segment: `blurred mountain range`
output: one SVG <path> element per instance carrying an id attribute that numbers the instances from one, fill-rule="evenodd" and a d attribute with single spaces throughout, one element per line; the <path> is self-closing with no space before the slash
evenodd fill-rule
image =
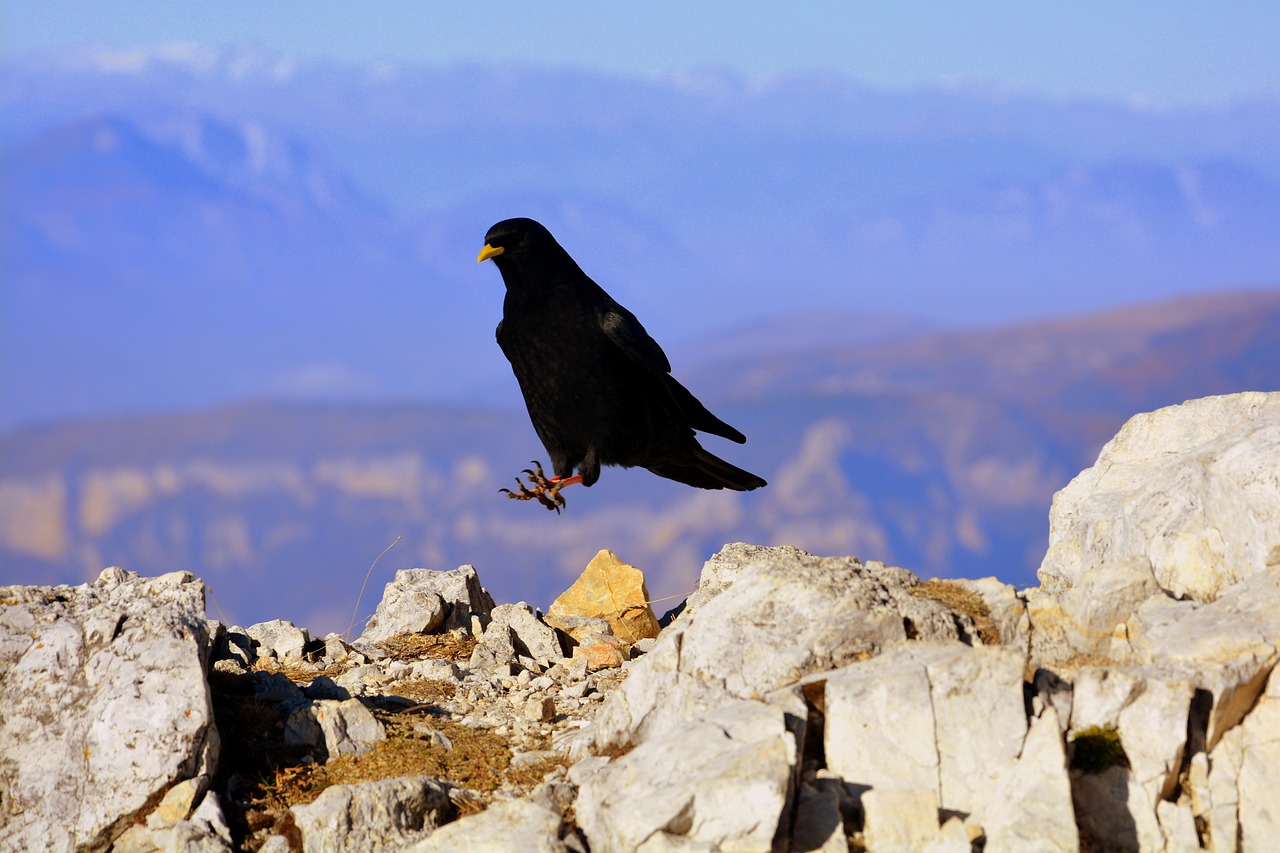
<path id="1" fill-rule="evenodd" d="M 243 623 L 283 615 L 317 629 L 345 629 L 366 571 L 384 547 L 403 537 L 378 564 L 364 606 L 371 608 L 396 567 L 475 565 L 496 597 L 546 606 L 602 547 L 645 569 L 654 596 L 677 596 L 692 589 L 702 562 L 726 541 L 797 544 L 818 553 L 849 554 L 903 565 L 925 574 L 985 576 L 1029 584 L 1046 546 L 1049 501 L 1131 414 L 1194 397 L 1249 389 L 1276 390 L 1280 367 L 1280 289 L 1202 296 L 1071 318 L 970 332 L 927 332 L 862 344 L 855 324 L 849 342 L 780 354 L 742 355 L 686 372 L 689 386 L 750 439 L 741 449 L 709 438 L 711 449 L 771 480 L 767 488 L 747 494 L 696 491 L 637 470 L 608 469 L 597 486 L 568 489 L 565 515 L 505 499 L 496 491 L 541 451 L 524 412 L 422 403 L 387 404 L 247 403 L 175 414 L 116 417 L 13 430 L 0 437 L 0 583 L 76 582 L 113 563 L 148 573 L 190 568 L 209 582 L 223 617 Z"/>
<path id="2" fill-rule="evenodd" d="M 546 604 L 602 546 L 647 570 L 655 595 L 686 593 L 706 555 L 735 538 L 896 562 L 918 571 L 1029 581 L 1044 548 L 1049 499 L 1132 413 L 1206 394 L 1276 389 L 1280 332 L 1280 98 L 1193 108 L 1046 99 L 1034 93 L 963 87 L 887 92 L 816 74 L 748 80 L 717 69 L 646 80 L 554 67 L 339 65 L 260 51 L 165 45 L 122 52 L 90 47 L 0 63 L 0 582 L 77 581 L 115 562 L 147 573 L 189 568 L 209 580 L 226 618 L 243 623 L 282 613 L 317 628 L 344 627 L 368 564 L 399 535 L 375 576 L 381 584 L 395 567 L 475 565 L 498 598 Z M 473 262 L 489 224 L 515 214 L 542 219 L 588 272 L 639 316 L 672 357 L 676 374 L 750 442 L 713 450 L 771 480 L 768 489 L 745 495 L 696 492 L 636 471 L 610 471 L 592 490 L 571 489 L 564 517 L 500 498 L 496 490 L 541 453 L 493 337 L 503 291 L 495 270 Z"/>
<path id="3" fill-rule="evenodd" d="M 334 64 L 252 50 L 169 45 L 126 51 L 84 48 L 0 63 L 0 251 L 0 427 L 103 412 L 154 411 L 259 397 L 510 402 L 506 368 L 491 339 L 502 288 L 493 270 L 473 263 L 483 233 L 498 218 L 529 214 L 547 223 L 588 272 L 641 317 L 655 337 L 693 362 L 718 356 L 701 343 L 753 325 L 770 345 L 787 345 L 775 326 L 786 315 L 790 337 L 808 339 L 795 317 L 809 316 L 830 336 L 843 316 L 888 318 L 856 324 L 860 330 L 991 325 L 1211 290 L 1275 284 L 1280 269 L 1280 98 L 1191 109 L 1045 99 L 1033 93 L 964 88 L 883 92 L 835 76 L 806 75 L 750 80 L 715 70 L 651 79 L 615 77 L 575 68 Z"/>

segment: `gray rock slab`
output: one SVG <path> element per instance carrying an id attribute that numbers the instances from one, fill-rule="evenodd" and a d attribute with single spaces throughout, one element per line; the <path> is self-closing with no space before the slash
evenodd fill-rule
<path id="1" fill-rule="evenodd" d="M 847 853 L 849 847 L 844 824 L 845 811 L 850 805 L 850 798 L 839 778 L 817 778 L 801 784 L 795 810 L 795 816 L 790 836 L 792 853 Z"/>
<path id="2" fill-rule="evenodd" d="M 974 647 L 954 643 L 901 645 L 875 658 L 846 666 L 825 676 L 823 699 L 825 710 L 824 747 L 828 770 L 861 792 L 868 823 L 868 850 L 874 843 L 885 849 L 917 849 L 939 838 L 938 809 L 966 814 L 987 832 L 987 850 L 1073 850 L 1075 825 L 1060 724 L 1053 706 L 1042 704 L 1040 714 L 1028 726 L 1023 689 L 1024 656 L 1019 650 L 1003 647 Z M 927 811 L 922 797 L 932 804 L 931 820 L 919 816 Z"/>
<path id="3" fill-rule="evenodd" d="M 864 814 L 864 841 L 868 853 L 911 853 L 929 848 L 937 842 L 940 830 L 936 788 L 886 787 L 866 791 L 861 798 Z"/>
<path id="4" fill-rule="evenodd" d="M 1141 783 L 1124 766 L 1113 766 L 1097 773 L 1071 772 L 1071 781 L 1082 848 L 1121 851 L 1164 851 L 1165 837 L 1156 817 L 1156 804 Z"/>
<path id="5" fill-rule="evenodd" d="M 875 789 L 897 788 L 933 791 L 935 813 L 939 783 L 939 759 L 927 664 L 962 654 L 958 648 L 932 644 L 905 646 L 869 660 L 847 666 L 828 675 L 825 686 L 825 751 L 828 769 L 850 783 Z"/>

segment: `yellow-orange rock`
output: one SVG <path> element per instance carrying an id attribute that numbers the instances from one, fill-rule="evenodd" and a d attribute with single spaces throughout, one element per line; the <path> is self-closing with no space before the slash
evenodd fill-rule
<path id="1" fill-rule="evenodd" d="M 582 616 L 603 619 L 609 623 L 614 636 L 631 645 L 640 639 L 656 637 L 660 629 L 650 604 L 643 574 L 640 570 L 623 562 L 612 552 L 606 549 L 597 554 L 570 588 L 560 595 L 548 610 L 548 616 Z"/>

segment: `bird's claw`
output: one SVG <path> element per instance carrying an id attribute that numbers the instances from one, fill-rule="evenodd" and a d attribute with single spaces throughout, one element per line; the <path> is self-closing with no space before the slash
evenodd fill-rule
<path id="1" fill-rule="evenodd" d="M 528 476 L 528 485 L 518 477 L 516 478 L 517 492 L 504 488 L 498 491 L 505 493 L 509 499 L 522 500 L 536 500 L 549 510 L 554 510 L 558 515 L 566 505 L 564 497 L 560 493 L 562 482 L 548 480 L 539 462 L 535 460 L 531 463 L 533 468 L 522 469 L 521 473 Z"/>

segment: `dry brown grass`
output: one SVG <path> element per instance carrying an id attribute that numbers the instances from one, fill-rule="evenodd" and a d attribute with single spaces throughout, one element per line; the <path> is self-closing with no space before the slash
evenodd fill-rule
<path id="1" fill-rule="evenodd" d="M 453 699 L 457 691 L 456 684 L 448 681 L 417 678 L 401 679 L 389 687 L 389 695 L 399 696 L 423 704 L 438 704 Z"/>
<path id="2" fill-rule="evenodd" d="M 236 777 L 237 798 L 229 804 L 228 815 L 241 848 L 256 851 L 271 833 L 285 835 L 299 850 L 301 841 L 289 807 L 313 801 L 329 786 L 419 775 L 439 777 L 462 790 L 453 799 L 460 816 L 486 809 L 490 794 L 500 787 L 531 788 L 565 763 L 559 757 L 512 768 L 509 740 L 486 729 L 474 728 L 443 718 L 431 705 L 453 696 L 454 688 L 449 683 L 418 679 L 397 682 L 394 693 L 422 703 L 409 708 L 373 708 L 388 737 L 365 756 L 339 756 L 325 764 L 303 763 L 303 749 L 283 744 L 284 713 L 276 706 L 253 698 L 251 677 L 214 673 L 211 679 L 215 712 L 224 747 L 221 777 Z M 316 669 L 266 663 L 258 669 L 305 677 L 296 680 L 309 680 L 317 675 Z M 432 729 L 450 740 L 453 748 L 447 749 L 432 738 Z"/>
<path id="3" fill-rule="evenodd" d="M 347 664 L 337 663 L 324 667 L 318 666 L 304 660 L 282 662 L 273 658 L 258 658 L 250 667 L 250 671 L 260 671 L 276 674 L 282 674 L 294 682 L 307 683 L 320 676 L 336 677 L 351 667 Z"/>
<path id="4" fill-rule="evenodd" d="M 909 591 L 915 596 L 937 601 L 950 610 L 970 617 L 982 642 L 987 645 L 998 645 L 1002 643 L 1002 637 L 998 626 L 991 617 L 990 609 L 979 595 L 961 584 L 951 580 L 941 579 L 932 579 L 916 585 Z"/>
<path id="5" fill-rule="evenodd" d="M 345 755 L 335 758 L 323 765 L 316 764 L 283 768 L 277 771 L 274 781 L 266 793 L 270 799 L 286 807 L 314 801 L 327 787 L 418 775 L 442 777 L 459 786 L 489 794 L 504 782 L 511 755 L 504 739 L 486 730 L 471 728 L 447 721 L 432 720 L 430 726 L 452 740 L 453 749 L 446 749 L 404 725 L 388 726 L 388 737 L 370 752 L 359 756 Z M 380 714 L 385 722 L 395 722 Z"/>
<path id="6" fill-rule="evenodd" d="M 395 660 L 416 660 L 430 658 L 447 660 L 456 662 L 469 660 L 477 642 L 475 638 L 469 635 L 405 633 L 393 636 L 382 642 L 377 644 Z"/>

